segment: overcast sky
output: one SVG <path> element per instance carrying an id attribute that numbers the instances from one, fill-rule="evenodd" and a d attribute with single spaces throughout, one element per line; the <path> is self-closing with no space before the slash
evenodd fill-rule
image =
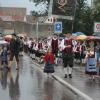
<path id="1" fill-rule="evenodd" d="M 23 7 L 27 8 L 27 14 L 29 14 L 31 10 L 32 11 L 34 8 L 36 11 L 40 11 L 43 10 L 44 6 L 46 5 L 42 6 L 44 5 L 42 3 L 40 9 L 38 6 L 38 10 L 36 7 L 35 9 L 34 3 L 30 2 L 28 1 L 30 0 L 0 0 L 0 7 Z M 90 5 L 91 0 L 88 0 L 88 1 Z"/>

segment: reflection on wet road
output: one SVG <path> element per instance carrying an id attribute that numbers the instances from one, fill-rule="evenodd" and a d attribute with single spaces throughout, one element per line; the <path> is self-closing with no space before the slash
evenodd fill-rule
<path id="1" fill-rule="evenodd" d="M 38 69 L 36 67 L 32 62 L 27 56 L 23 56 L 25 57 L 19 58 L 21 59 L 20 66 L 20 70 L 18 71 L 16 71 L 14 65 L 12 68 L 11 72 L 9 72 L 5 69 L 2 71 L 0 71 L 0 100 L 80 100 L 78 96 L 74 94 L 62 85 L 52 78 L 49 78 L 45 75 Z"/>

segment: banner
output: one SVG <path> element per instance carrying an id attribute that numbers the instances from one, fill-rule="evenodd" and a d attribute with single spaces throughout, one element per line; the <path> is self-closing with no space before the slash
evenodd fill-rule
<path id="1" fill-rule="evenodd" d="M 52 9 L 52 15 L 65 16 L 74 16 L 75 12 L 76 2 L 76 0 L 53 0 Z"/>

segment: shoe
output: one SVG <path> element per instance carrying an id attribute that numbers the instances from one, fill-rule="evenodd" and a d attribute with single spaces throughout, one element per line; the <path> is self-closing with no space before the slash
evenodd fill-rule
<path id="1" fill-rule="evenodd" d="M 3 70 L 3 68 L 0 68 L 0 70 Z"/>
<path id="2" fill-rule="evenodd" d="M 16 70 L 19 70 L 19 67 L 17 65 Z"/>
<path id="3" fill-rule="evenodd" d="M 72 78 L 72 74 L 69 74 L 69 78 Z"/>
<path id="4" fill-rule="evenodd" d="M 16 70 L 19 70 L 19 68 L 16 68 Z"/>
<path id="5" fill-rule="evenodd" d="M 65 74 L 64 78 L 67 78 L 67 74 Z"/>
<path id="6" fill-rule="evenodd" d="M 9 67 L 7 67 L 7 70 L 10 71 L 12 69 Z"/>

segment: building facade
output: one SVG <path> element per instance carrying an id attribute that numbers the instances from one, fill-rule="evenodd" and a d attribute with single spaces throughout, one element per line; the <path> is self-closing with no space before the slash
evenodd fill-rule
<path id="1" fill-rule="evenodd" d="M 7 20 L 7 21 L 9 20 L 12 21 L 10 20 L 15 21 L 25 21 L 26 19 L 26 8 L 22 8 L 12 7 L 0 7 L 0 16 L 3 20 Z"/>

